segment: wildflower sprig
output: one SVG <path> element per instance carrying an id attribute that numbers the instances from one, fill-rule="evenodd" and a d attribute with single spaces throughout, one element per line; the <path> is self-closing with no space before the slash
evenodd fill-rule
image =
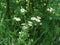
<path id="1" fill-rule="evenodd" d="M 54 10 L 51 6 L 50 8 L 47 8 L 47 11 L 54 14 L 55 12 L 55 8 Z"/>
<path id="2" fill-rule="evenodd" d="M 37 16 L 35 17 L 31 17 L 31 20 L 35 22 L 35 24 L 36 26 L 38 22 L 39 25 L 42 25 L 41 18 L 42 17 Z"/>
<path id="3" fill-rule="evenodd" d="M 18 22 L 22 20 L 21 19 L 17 17 L 15 17 L 12 19 Z"/>
<path id="4" fill-rule="evenodd" d="M 38 17 L 31 17 L 31 20 L 38 22 L 41 22 L 41 17 L 37 16 Z"/>
<path id="5" fill-rule="evenodd" d="M 22 7 L 21 6 L 20 12 L 22 13 L 26 13 L 28 11 Z"/>

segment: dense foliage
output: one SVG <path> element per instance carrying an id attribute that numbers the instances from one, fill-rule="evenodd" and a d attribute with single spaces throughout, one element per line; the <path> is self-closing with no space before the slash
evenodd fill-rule
<path id="1" fill-rule="evenodd" d="M 0 45 L 60 45 L 60 1 L 58 0 L 0 0 Z"/>

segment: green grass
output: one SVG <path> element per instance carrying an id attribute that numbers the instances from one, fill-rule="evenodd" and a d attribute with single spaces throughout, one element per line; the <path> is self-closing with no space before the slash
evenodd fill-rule
<path id="1" fill-rule="evenodd" d="M 10 1 L 6 0 L 5 1 L 3 0 L 1 1 L 0 2 L 0 45 L 60 45 L 60 4 L 59 0 L 55 1 L 57 0 L 52 1 L 54 0 L 44 0 L 40 1 L 40 0 L 39 1 L 35 0 L 27 0 L 29 1 L 25 0 L 27 1 L 23 0 L 8 0 Z"/>

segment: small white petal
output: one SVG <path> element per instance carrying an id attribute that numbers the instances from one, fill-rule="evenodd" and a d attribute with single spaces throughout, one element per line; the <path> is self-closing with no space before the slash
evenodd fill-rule
<path id="1" fill-rule="evenodd" d="M 36 17 L 31 17 L 31 20 L 36 20 Z"/>
<path id="2" fill-rule="evenodd" d="M 32 26 L 32 24 L 27 24 L 30 26 Z"/>
<path id="3" fill-rule="evenodd" d="M 23 26 L 22 29 L 28 29 L 28 26 Z"/>
<path id="4" fill-rule="evenodd" d="M 28 25 L 31 26 L 32 26 L 32 22 L 30 21 L 28 21 Z"/>
<path id="5" fill-rule="evenodd" d="M 51 8 L 47 8 L 47 11 L 52 12 L 50 13 L 54 13 L 55 9 L 54 9 L 50 7 Z"/>
<path id="6" fill-rule="evenodd" d="M 17 21 L 21 21 L 21 19 L 16 17 L 12 18 Z"/>
<path id="7" fill-rule="evenodd" d="M 41 22 L 41 20 L 37 19 L 36 18 L 36 22 Z"/>
<path id="8" fill-rule="evenodd" d="M 32 24 L 32 22 L 30 21 L 27 22 L 30 24 Z"/>
<path id="9" fill-rule="evenodd" d="M 37 16 L 37 19 L 41 19 L 41 17 Z"/>
<path id="10" fill-rule="evenodd" d="M 20 25 L 24 25 L 23 26 L 27 24 L 23 23 Z"/>
<path id="11" fill-rule="evenodd" d="M 18 33 L 21 34 L 21 32 Z"/>
<path id="12" fill-rule="evenodd" d="M 27 11 L 23 8 L 21 8 L 20 10 L 21 12 L 25 12 Z"/>

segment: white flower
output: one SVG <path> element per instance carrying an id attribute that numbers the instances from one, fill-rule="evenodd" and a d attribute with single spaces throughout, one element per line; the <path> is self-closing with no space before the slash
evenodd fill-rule
<path id="1" fill-rule="evenodd" d="M 50 12 L 51 12 L 55 9 L 52 8 L 50 8 Z"/>
<path id="2" fill-rule="evenodd" d="M 21 12 L 25 12 L 27 11 L 23 8 L 21 8 L 20 10 Z"/>
<path id="3" fill-rule="evenodd" d="M 23 23 L 21 25 L 23 26 L 27 24 Z"/>
<path id="4" fill-rule="evenodd" d="M 32 24 L 27 24 L 30 26 L 32 26 Z"/>
<path id="5" fill-rule="evenodd" d="M 47 8 L 47 12 L 48 11 L 52 13 L 56 12 L 55 11 L 55 9 L 54 9 L 50 7 L 51 8 Z"/>
<path id="6" fill-rule="evenodd" d="M 41 22 L 40 18 L 41 19 L 42 18 L 38 16 L 36 17 L 31 17 L 31 20 L 35 20 L 37 22 Z"/>
<path id="7" fill-rule="evenodd" d="M 41 19 L 41 17 L 37 16 L 37 19 Z"/>
<path id="8" fill-rule="evenodd" d="M 47 11 L 50 11 L 49 7 L 48 9 L 47 7 Z"/>
<path id="9" fill-rule="evenodd" d="M 28 29 L 28 26 L 23 26 L 22 29 Z"/>
<path id="10" fill-rule="evenodd" d="M 13 20 L 20 21 L 21 21 L 21 19 L 16 17 L 14 17 Z"/>
<path id="11" fill-rule="evenodd" d="M 41 20 L 37 19 L 36 18 L 36 22 L 41 22 Z"/>
<path id="12" fill-rule="evenodd" d="M 32 22 L 30 21 L 28 21 L 28 25 L 31 26 L 32 26 Z"/>
<path id="13" fill-rule="evenodd" d="M 21 34 L 21 32 L 18 33 Z"/>
<path id="14" fill-rule="evenodd" d="M 31 17 L 31 20 L 36 20 L 36 17 Z"/>
<path id="15" fill-rule="evenodd" d="M 30 24 L 32 24 L 32 22 L 30 21 L 27 22 Z"/>

